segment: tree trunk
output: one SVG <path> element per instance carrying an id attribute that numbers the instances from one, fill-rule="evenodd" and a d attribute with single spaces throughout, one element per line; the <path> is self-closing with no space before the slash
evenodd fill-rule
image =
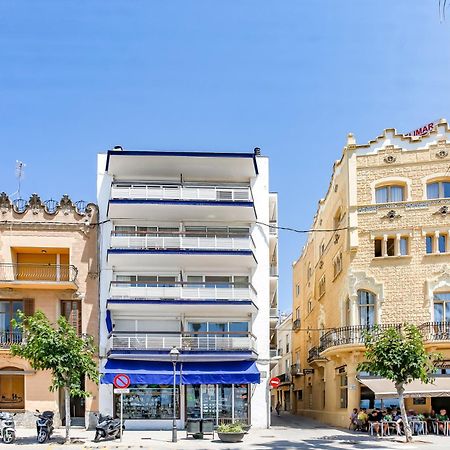
<path id="1" fill-rule="evenodd" d="M 70 391 L 68 387 L 64 387 L 65 407 L 65 424 L 66 434 L 65 438 L 66 442 L 70 440 L 70 426 L 71 422 L 70 411 Z"/>
<path id="2" fill-rule="evenodd" d="M 406 441 L 407 442 L 411 442 L 412 440 L 412 434 L 410 426 L 408 420 L 404 402 L 404 383 L 402 382 L 395 385 L 397 392 L 399 396 L 399 401 L 402 418 L 403 422 Z"/>

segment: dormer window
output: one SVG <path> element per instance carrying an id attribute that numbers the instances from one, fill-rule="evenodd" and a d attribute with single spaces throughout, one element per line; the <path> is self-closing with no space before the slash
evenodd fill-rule
<path id="1" fill-rule="evenodd" d="M 450 181 L 434 181 L 436 182 L 428 183 L 427 186 L 427 198 L 429 199 L 446 198 L 450 198 Z"/>
<path id="2" fill-rule="evenodd" d="M 385 185 L 375 189 L 375 197 L 376 203 L 387 203 L 404 201 L 405 197 L 405 190 L 404 186 L 400 185 Z"/>

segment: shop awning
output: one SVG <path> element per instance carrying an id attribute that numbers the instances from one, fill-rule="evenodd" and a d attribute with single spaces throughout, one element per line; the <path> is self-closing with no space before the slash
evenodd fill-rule
<path id="1" fill-rule="evenodd" d="M 427 384 L 417 380 L 405 385 L 404 397 L 446 397 L 450 396 L 450 377 L 438 377 L 433 380 L 433 383 Z M 359 381 L 372 390 L 375 394 L 375 398 L 379 399 L 386 398 L 396 398 L 398 395 L 394 383 L 384 378 L 372 377 L 368 378 L 360 378 Z"/>
<path id="2" fill-rule="evenodd" d="M 225 361 L 223 362 L 189 362 L 177 363 L 176 378 L 176 383 L 180 384 L 180 370 L 182 384 L 254 384 L 260 382 L 260 374 L 254 361 Z M 101 384 L 111 384 L 117 374 L 125 374 L 129 376 L 132 384 L 173 384 L 173 365 L 169 362 L 143 361 L 135 360 L 115 360 L 108 360 L 102 372 Z"/>

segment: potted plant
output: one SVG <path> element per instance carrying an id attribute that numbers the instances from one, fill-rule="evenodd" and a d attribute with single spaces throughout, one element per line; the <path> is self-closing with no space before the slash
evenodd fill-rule
<path id="1" fill-rule="evenodd" d="M 245 434 L 245 433 L 241 425 L 237 423 L 232 424 L 223 424 L 218 427 L 217 432 L 219 439 L 223 442 L 232 443 L 241 442 Z"/>

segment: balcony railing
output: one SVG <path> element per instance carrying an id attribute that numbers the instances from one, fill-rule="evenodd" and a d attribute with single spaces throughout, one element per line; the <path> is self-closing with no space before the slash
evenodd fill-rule
<path id="1" fill-rule="evenodd" d="M 252 351 L 256 350 L 256 339 L 253 334 L 246 332 L 193 332 L 189 333 L 163 332 L 112 332 L 109 338 L 109 346 L 110 350 L 144 350 L 157 351 L 166 350 L 169 352 L 175 345 L 179 350 L 190 351 Z"/>
<path id="2" fill-rule="evenodd" d="M 72 265 L 37 264 L 19 263 L 0 263 L 0 282 L 36 281 L 41 282 L 75 282 L 78 272 L 77 268 Z"/>
<path id="3" fill-rule="evenodd" d="M 0 349 L 4 348 L 2 349 L 8 348 L 13 344 L 18 344 L 22 342 L 22 337 L 23 337 L 22 333 L 18 332 L 0 331 Z"/>
<path id="4" fill-rule="evenodd" d="M 187 282 L 159 283 L 160 282 L 149 283 L 121 281 L 112 281 L 110 288 L 110 297 L 114 299 L 131 299 L 135 298 L 150 299 L 182 299 L 203 300 L 207 299 L 222 300 L 256 300 L 256 292 L 254 288 L 251 284 L 235 283 L 209 283 Z"/>
<path id="5" fill-rule="evenodd" d="M 450 341 L 450 322 L 428 322 L 423 324 L 419 327 L 422 333 L 423 337 L 425 341 Z"/>
<path id="6" fill-rule="evenodd" d="M 293 327 L 292 327 L 294 331 L 296 331 L 300 329 L 301 323 L 300 319 L 297 319 L 293 321 Z"/>
<path id="7" fill-rule="evenodd" d="M 111 198 L 116 199 L 133 199 L 166 200 L 184 200 L 223 201 L 230 201 L 234 202 L 243 201 L 252 201 L 252 195 L 249 187 L 231 187 L 209 186 L 190 186 L 168 185 L 152 185 L 137 184 L 133 185 L 113 185 L 111 192 Z"/>
<path id="8" fill-rule="evenodd" d="M 111 241 L 111 248 L 118 248 L 155 249 L 181 249 L 185 250 L 194 249 L 217 250 L 254 250 L 254 243 L 252 237 L 248 235 L 235 235 L 231 233 L 220 235 L 202 235 L 198 236 L 184 233 L 138 233 L 134 232 L 130 234 L 122 232 L 112 232 Z"/>
<path id="9" fill-rule="evenodd" d="M 310 363 L 316 360 L 321 359 L 320 354 L 320 352 L 323 350 L 316 347 L 311 347 L 313 348 L 309 349 L 307 361 Z"/>
<path id="10" fill-rule="evenodd" d="M 297 363 L 292 365 L 291 366 L 291 371 L 290 369 L 291 376 L 298 376 L 302 375 L 302 371 L 299 363 Z"/>
<path id="11" fill-rule="evenodd" d="M 325 333 L 320 339 L 319 353 L 331 347 L 350 344 L 359 345 L 363 345 L 366 332 L 374 332 L 377 330 L 383 330 L 394 327 L 399 329 L 401 325 L 393 324 L 383 324 L 385 325 L 369 326 L 350 326 L 333 329 Z"/>
<path id="12" fill-rule="evenodd" d="M 368 213 L 377 212 L 378 210 L 393 209 L 418 210 L 432 207 L 442 205 L 448 205 L 450 201 L 450 198 L 442 198 L 440 199 L 428 199 L 413 201 L 405 201 L 386 203 L 372 204 L 358 205 L 357 210 L 358 213 Z"/>

